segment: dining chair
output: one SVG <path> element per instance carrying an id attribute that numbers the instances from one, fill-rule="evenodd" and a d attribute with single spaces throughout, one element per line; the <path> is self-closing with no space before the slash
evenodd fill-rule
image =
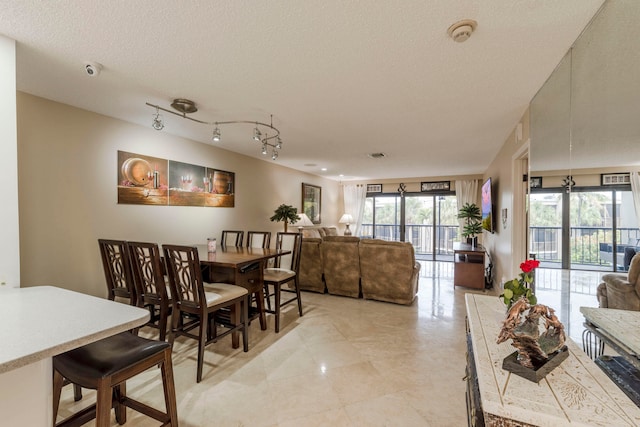
<path id="1" fill-rule="evenodd" d="M 116 421 L 120 424 L 126 423 L 126 406 L 162 422 L 164 426 L 178 427 L 177 410 L 171 353 L 171 345 L 167 342 L 150 340 L 125 331 L 53 357 L 53 425 L 58 427 L 82 425 L 95 418 L 97 427 L 106 427 L 111 425 L 111 407 L 115 409 Z M 126 396 L 126 381 L 136 375 L 156 366 L 160 366 L 163 385 L 166 413 Z M 61 392 L 66 379 L 82 387 L 97 390 L 96 403 L 76 413 L 56 424 Z"/>
<path id="2" fill-rule="evenodd" d="M 129 255 L 127 249 L 126 242 L 121 240 L 116 240 L 98 239 L 99 245 L 108 293 L 108 299 L 113 300 L 117 297 L 124 299 L 131 305 L 137 305 L 137 298 L 130 265 Z"/>
<path id="3" fill-rule="evenodd" d="M 171 296 L 168 283 L 163 273 L 162 262 L 159 248 L 157 244 L 144 242 L 126 242 L 129 252 L 134 284 L 136 288 L 136 292 L 138 299 L 138 306 L 145 307 L 150 311 L 150 319 L 146 326 L 156 327 L 159 331 L 159 339 L 165 342 L 166 336 L 168 318 L 171 312 L 172 304 Z"/>
<path id="4" fill-rule="evenodd" d="M 241 247 L 243 244 L 244 235 L 244 231 L 238 230 L 222 230 L 221 245 L 224 246 L 232 246 Z"/>
<path id="5" fill-rule="evenodd" d="M 272 296 L 274 297 L 274 306 L 272 310 L 268 305 L 266 311 L 275 315 L 275 332 L 278 333 L 280 328 L 281 308 L 286 305 L 297 300 L 299 315 L 303 316 L 302 304 L 301 300 L 299 283 L 298 279 L 299 275 L 300 257 L 302 237 L 301 233 L 282 232 L 278 232 L 276 236 L 276 249 L 283 250 L 291 250 L 290 254 L 284 255 L 277 257 L 274 268 L 265 268 L 264 273 L 265 296 L 269 301 Z M 293 293 L 294 296 L 284 301 L 280 301 L 282 292 Z M 284 286 L 282 285 L 293 283 L 293 289 Z M 270 286 L 274 287 L 271 294 Z"/>
<path id="6" fill-rule="evenodd" d="M 205 346 L 216 342 L 227 335 L 242 332 L 244 352 L 248 352 L 248 292 L 244 287 L 223 283 L 203 283 L 197 248 L 193 246 L 163 245 L 163 249 L 173 301 L 172 325 L 169 337 L 169 341 L 172 345 L 176 337 L 183 336 L 198 340 L 197 372 L 196 381 L 201 382 Z M 214 316 L 222 309 L 228 309 L 230 316 Z M 216 333 L 219 324 L 227 329 L 221 334 Z M 198 334 L 190 332 L 198 327 Z"/>
<path id="7" fill-rule="evenodd" d="M 247 248 L 269 248 L 270 246 L 271 237 L 272 233 L 271 232 L 255 231 L 248 231 L 247 236 Z"/>

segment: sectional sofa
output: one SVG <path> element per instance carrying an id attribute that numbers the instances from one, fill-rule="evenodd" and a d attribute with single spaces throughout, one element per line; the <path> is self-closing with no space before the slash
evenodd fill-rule
<path id="1" fill-rule="evenodd" d="M 300 287 L 304 290 L 330 294 L 410 305 L 414 300 L 417 293 L 420 264 L 416 262 L 413 246 L 405 242 L 393 242 L 375 239 L 362 239 L 350 236 L 338 236 L 331 230 L 318 231 L 316 227 L 313 232 L 303 230 L 302 250 L 300 264 Z"/>

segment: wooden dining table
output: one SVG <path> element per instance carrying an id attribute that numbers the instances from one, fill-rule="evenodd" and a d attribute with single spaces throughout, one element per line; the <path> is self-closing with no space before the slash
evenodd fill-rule
<path id="1" fill-rule="evenodd" d="M 291 250 L 279 250 L 268 248 L 253 248 L 230 246 L 219 246 L 215 253 L 208 252 L 207 244 L 196 245 L 201 266 L 203 270 L 203 280 L 207 282 L 219 282 L 228 283 L 245 287 L 250 295 L 255 294 L 256 298 L 256 310 L 250 314 L 251 318 L 259 317 L 261 330 L 267 329 L 264 301 L 264 278 L 263 271 L 268 260 L 282 255 L 290 254 Z M 234 349 L 240 344 L 237 334 L 233 334 L 233 341 Z"/>

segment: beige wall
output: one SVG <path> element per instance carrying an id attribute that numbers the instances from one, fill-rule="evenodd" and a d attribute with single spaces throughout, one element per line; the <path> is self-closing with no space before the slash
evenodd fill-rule
<path id="1" fill-rule="evenodd" d="M 523 261 L 528 252 L 525 239 L 527 223 L 525 217 L 525 202 L 528 183 L 522 183 L 522 173 L 527 173 L 527 164 L 529 137 L 529 113 L 527 109 L 521 120 L 522 128 L 522 135 L 517 135 L 517 128 L 509 135 L 499 152 L 484 174 L 484 181 L 491 176 L 494 203 L 495 227 L 494 233 L 483 232 L 483 243 L 491 257 L 493 265 L 493 282 L 495 287 L 500 287 L 503 282 L 512 278 L 519 272 L 519 264 Z M 501 217 L 501 211 L 507 208 L 507 220 L 504 226 Z M 514 164 L 520 163 L 523 168 L 520 172 Z M 517 258 L 520 252 L 522 259 Z M 524 156 L 525 160 L 517 160 Z"/>
<path id="2" fill-rule="evenodd" d="M 222 229 L 267 230 L 275 232 L 283 229 L 282 223 L 272 223 L 268 219 L 279 204 L 285 203 L 301 209 L 301 182 L 322 186 L 322 225 L 336 225 L 342 210 L 342 199 L 339 183 L 279 166 L 277 162 L 254 159 L 190 140 L 68 106 L 19 92 L 17 99 L 21 278 L 21 286 L 50 284 L 99 296 L 107 295 L 97 242 L 97 238 L 108 238 L 182 244 L 204 243 L 208 236 L 219 237 Z M 117 204 L 117 150 L 132 152 L 232 171 L 236 174 L 235 208 L 221 208 L 121 205 Z"/>

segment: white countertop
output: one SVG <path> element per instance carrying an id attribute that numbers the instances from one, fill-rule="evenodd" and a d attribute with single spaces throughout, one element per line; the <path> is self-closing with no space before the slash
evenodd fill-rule
<path id="1" fill-rule="evenodd" d="M 144 309 L 51 286 L 39 286 L 27 288 L 7 289 L 0 292 L 0 374 L 64 352 L 115 334 L 143 325 L 149 319 L 149 312 Z"/>
<path id="2" fill-rule="evenodd" d="M 490 426 L 492 421 L 500 420 L 501 425 L 529 425 L 554 427 L 567 425 L 576 426 L 640 426 L 640 410 L 572 340 L 568 340 L 569 357 L 537 384 L 502 369 L 502 360 L 515 350 L 510 341 L 495 344 L 505 316 L 505 307 L 496 296 L 466 294 L 467 313 L 485 421 Z"/>

